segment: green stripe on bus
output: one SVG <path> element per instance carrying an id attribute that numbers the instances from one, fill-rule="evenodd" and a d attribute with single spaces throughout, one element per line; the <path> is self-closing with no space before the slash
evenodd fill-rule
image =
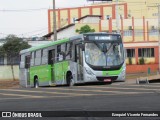
<path id="1" fill-rule="evenodd" d="M 66 76 L 66 72 L 68 71 L 69 61 L 62 61 L 64 62 L 55 63 L 54 66 L 54 71 L 55 69 L 54 74 L 54 80 L 57 81 L 61 80 L 65 80 Z"/>
<path id="2" fill-rule="evenodd" d="M 51 80 L 51 65 L 43 65 L 39 66 L 35 66 L 30 68 L 30 81 L 33 85 L 34 77 L 36 74 L 38 77 L 39 82 L 43 83 L 44 82 L 48 82 L 46 81 Z"/>
<path id="3" fill-rule="evenodd" d="M 66 42 L 70 41 L 69 40 L 68 38 L 60 40 L 59 40 L 52 42 L 48 44 L 43 45 L 31 48 L 29 48 L 30 53 L 32 51 L 34 51 L 40 49 L 49 47 L 55 45 L 60 44 Z"/>
<path id="4" fill-rule="evenodd" d="M 103 71 L 102 75 L 105 76 L 117 76 L 121 73 L 122 69 L 122 66 L 121 69 L 112 71 Z"/>

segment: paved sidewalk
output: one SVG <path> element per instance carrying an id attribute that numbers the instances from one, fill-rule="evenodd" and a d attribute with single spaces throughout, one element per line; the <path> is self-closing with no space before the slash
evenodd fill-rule
<path id="1" fill-rule="evenodd" d="M 0 89 L 4 89 L 13 88 L 19 88 L 19 81 L 17 80 L 13 81 L 9 80 L 8 81 L 6 80 L 2 80 L 4 81 L 0 81 Z"/>
<path id="2" fill-rule="evenodd" d="M 140 79 L 146 79 L 147 77 L 148 81 L 153 82 L 151 81 L 155 81 L 158 80 L 156 81 L 160 80 L 160 74 L 153 73 L 149 75 L 148 75 L 145 73 L 140 73 L 136 74 L 129 74 L 126 76 L 126 80 L 125 83 L 128 84 L 136 84 L 137 78 Z"/>

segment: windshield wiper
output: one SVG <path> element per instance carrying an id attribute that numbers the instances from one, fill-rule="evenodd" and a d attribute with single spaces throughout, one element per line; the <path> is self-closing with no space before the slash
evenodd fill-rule
<path id="1" fill-rule="evenodd" d="M 99 43 L 95 41 L 94 42 L 94 43 L 101 51 L 102 52 L 106 53 L 110 50 L 113 45 L 113 43 L 111 43 L 111 46 L 110 44 L 108 51 L 106 45 L 104 42 L 102 46 L 101 44 L 103 43 Z M 104 47 L 104 45 L 105 45 L 105 46 Z"/>
<path id="2" fill-rule="evenodd" d="M 107 54 L 109 50 L 110 50 L 113 45 L 113 43 L 110 44 L 112 45 L 110 45 L 108 50 L 106 52 Z"/>

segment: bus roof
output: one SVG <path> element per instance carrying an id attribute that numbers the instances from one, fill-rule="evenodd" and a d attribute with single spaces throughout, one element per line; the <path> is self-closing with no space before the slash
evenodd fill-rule
<path id="1" fill-rule="evenodd" d="M 46 48 L 51 46 L 63 43 L 74 40 L 82 38 L 83 41 L 83 36 L 86 35 L 93 35 L 91 34 L 100 35 L 106 34 L 109 35 L 114 35 L 112 34 L 117 35 L 121 35 L 117 33 L 116 34 L 114 33 L 98 32 L 97 33 L 95 32 L 93 33 L 86 33 L 77 35 L 72 37 L 59 40 L 51 42 L 51 43 L 46 44 L 34 47 L 33 47 L 26 49 L 20 51 L 20 55 L 21 54 L 34 51 L 40 49 Z"/>
<path id="2" fill-rule="evenodd" d="M 49 47 L 55 45 L 69 41 L 68 37 L 67 39 L 66 37 L 65 39 L 54 41 L 50 43 L 38 46 L 29 48 L 27 49 L 23 49 L 25 50 L 20 51 L 20 55 L 21 54 L 34 51 L 40 49 Z"/>

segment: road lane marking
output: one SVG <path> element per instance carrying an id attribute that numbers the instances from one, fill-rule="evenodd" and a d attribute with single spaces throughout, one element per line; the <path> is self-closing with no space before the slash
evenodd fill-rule
<path id="1" fill-rule="evenodd" d="M 25 99 L 27 97 L 23 97 L 17 98 L 18 97 L 14 98 L 0 98 L 0 102 L 2 100 L 13 100 L 16 99 L 14 100 L 21 99 Z"/>
<path id="2" fill-rule="evenodd" d="M 122 95 L 128 95 L 139 94 L 143 94 L 144 92 L 142 93 L 143 92 L 124 92 L 114 91 L 114 92 L 112 91 L 111 93 L 106 91 L 101 91 L 97 94 L 80 94 L 76 93 L 72 94 L 70 93 L 68 94 L 72 96 L 40 96 L 30 95 L 15 94 L 8 94 L 0 93 L 0 94 L 10 96 L 20 96 L 19 100 L 20 99 L 26 99 L 33 98 L 31 99 L 46 98 L 63 98 L 61 97 L 65 98 L 63 97 L 67 98 L 79 96 L 79 97 L 84 96 L 99 96 L 104 95 L 104 96 L 108 95 L 107 96 L 111 95 L 109 96 Z M 9 91 L 16 91 L 23 92 L 21 91 L 26 92 L 34 92 L 34 93 L 36 92 L 47 93 L 43 91 L 31 91 L 21 90 L 9 89 Z M 52 92 L 46 92 L 49 93 L 54 94 L 55 92 L 54 93 Z M 146 93 L 155 93 L 153 92 L 145 92 Z M 62 94 L 58 92 L 57 92 L 55 93 L 60 94 Z M 61 93 L 64 95 L 64 94 L 66 95 L 66 93 Z M 110 94 L 103 94 L 105 93 L 109 93 Z M 10 98 L 6 98 L 4 99 L 8 99 Z"/>
<path id="3" fill-rule="evenodd" d="M 116 94 L 114 95 L 119 94 L 134 94 L 149 93 L 156 93 L 152 91 L 155 90 L 157 91 L 157 89 L 153 89 L 139 88 L 122 88 L 112 87 L 114 86 L 110 87 L 106 86 L 105 87 L 101 86 L 77 86 L 74 88 L 78 87 L 76 88 L 101 88 L 97 90 L 76 89 L 70 88 L 56 88 L 54 87 L 50 88 L 52 87 L 48 88 L 40 88 L 37 90 L 45 89 L 53 90 L 52 89 L 58 90 L 63 92 L 55 92 L 41 91 L 31 91 L 31 88 L 30 90 L 26 90 L 10 89 L 2 89 L 0 90 L 7 91 L 16 91 L 20 92 L 33 93 L 40 93 L 53 94 L 66 95 L 70 95 L 66 97 L 73 96 L 85 96 L 100 95 L 109 95 Z M 133 90 L 142 90 L 140 91 L 134 92 L 126 91 L 114 91 L 115 88 L 115 90 L 119 89 L 120 90 L 128 90 L 126 89 Z M 71 93 L 72 92 L 91 92 L 94 94 L 82 93 Z M 63 93 L 64 90 L 71 91 L 70 93 L 65 93 Z M 28 97 L 33 97 L 33 95 L 28 95 Z M 113 89 L 113 90 L 104 90 L 107 89 L 111 89 L 109 88 Z M 148 91 L 148 92 L 144 90 L 150 90 L 151 92 Z M 45 96 L 39 96 L 42 97 L 47 97 Z M 109 93 L 107 94 L 102 94 L 104 93 Z M 93 93 L 94 92 L 96 93 Z"/>
<path id="4" fill-rule="evenodd" d="M 105 86 L 107 87 L 97 86 L 86 86 L 88 87 L 84 86 L 77 86 L 80 88 L 88 88 L 86 87 L 91 88 L 101 88 L 105 89 L 103 88 L 108 89 L 114 89 L 127 90 L 138 90 L 143 91 L 147 90 L 156 91 L 158 90 L 159 92 L 160 89 L 152 89 L 150 86 L 150 89 L 146 88 L 127 88 L 119 87 L 115 87 L 111 86 L 113 87 Z"/>
<path id="5" fill-rule="evenodd" d="M 83 90 L 85 89 L 80 89 L 66 88 L 54 88 L 56 87 L 48 88 L 41 88 L 44 89 L 50 89 L 63 90 L 68 90 L 81 91 L 87 91 L 85 92 L 89 91 L 87 92 L 91 91 L 95 92 L 94 91 L 96 92 L 97 91 L 104 91 L 104 87 L 105 88 L 107 92 L 108 90 L 106 89 L 114 89 L 112 90 L 116 89 L 123 90 L 128 90 L 126 89 L 131 90 L 135 90 L 133 89 L 138 90 L 143 90 L 141 91 L 150 90 L 155 90 L 155 91 L 160 89 L 155 89 L 149 88 L 151 89 L 145 88 L 127 88 L 119 87 L 115 87 L 111 86 L 113 87 L 105 86 L 106 87 L 100 86 L 77 86 L 74 88 L 98 88 L 98 90 L 87 90 L 89 89 L 85 90 L 87 89 Z"/>
<path id="6" fill-rule="evenodd" d="M 14 94 L 4 93 L 0 93 L 1 95 L 8 96 L 14 96 L 23 97 L 27 97 L 40 98 L 44 96 L 36 96 L 34 95 L 35 96 L 31 95 L 18 94 Z"/>
<path id="7" fill-rule="evenodd" d="M 114 84 L 114 83 L 111 85 L 109 86 L 127 86 L 127 87 L 131 86 L 135 87 L 133 86 L 144 87 L 159 87 L 159 84 L 155 83 L 156 84 L 151 83 L 147 84 Z"/>
<path id="8" fill-rule="evenodd" d="M 23 99 L 32 99 L 45 98 L 62 98 L 75 97 L 73 96 L 48 96 L 50 97 L 46 96 L 41 96 L 43 97 L 23 97 L 9 98 L 0 98 L 0 101 L 5 100 L 10 100 Z M 7 96 L 8 96 L 8 95 L 4 95 Z M 10 96 L 11 95 L 9 95 L 9 96 Z M 15 96 L 16 96 L 16 95 L 15 94 Z"/>
<path id="9" fill-rule="evenodd" d="M 76 96 L 83 95 L 84 96 L 93 95 L 95 94 L 88 94 L 74 93 L 67 93 L 57 92 L 53 92 L 41 91 L 37 91 L 23 90 L 11 89 L 7 89 L 6 91 L 13 91 L 23 92 L 34 93 L 41 93 L 54 94 L 68 95 Z M 5 90 L 6 89 L 1 89 L 4 90 L 5 91 Z"/>
<path id="10" fill-rule="evenodd" d="M 48 96 L 50 97 L 46 96 L 43 96 L 39 97 L 41 96 L 37 97 L 26 97 L 12 98 L 0 98 L 0 101 L 5 100 L 13 100 L 16 99 L 14 100 L 19 99 L 35 99 L 42 98 L 40 99 L 47 98 L 66 98 L 77 97 L 75 96 L 80 97 L 83 95 L 76 95 L 74 96 Z M 87 96 L 104 96 L 102 95 L 106 96 L 110 96 L 123 95 L 131 95 L 135 94 L 133 95 L 138 94 L 144 94 L 142 93 L 136 92 L 138 93 L 134 92 L 135 93 L 131 92 L 133 93 L 118 93 L 114 94 L 116 93 L 112 94 L 100 94 L 86 95 Z M 13 96 L 18 96 L 16 95 L 10 95 Z M 148 93 L 150 93 L 149 91 Z"/>
<path id="11" fill-rule="evenodd" d="M 114 94 L 125 93 L 123 94 L 127 93 L 128 95 L 128 93 L 132 94 L 141 93 L 139 91 L 137 92 L 123 91 L 117 91 L 109 90 L 103 91 L 105 90 L 98 90 L 100 89 L 96 90 L 86 90 L 82 89 L 84 90 L 80 89 L 74 89 L 68 88 L 70 89 L 61 88 L 63 89 L 59 88 L 48 88 L 51 89 L 62 90 L 60 91 L 65 90 L 70 91 L 71 90 L 81 92 L 92 92 L 105 93 L 116 93 Z M 153 92 L 141 92 L 144 93 L 155 93 Z M 41 88 L 44 89 L 49 89 L 47 88 Z M 85 87 L 85 86 L 84 85 L 84 87 Z"/>

